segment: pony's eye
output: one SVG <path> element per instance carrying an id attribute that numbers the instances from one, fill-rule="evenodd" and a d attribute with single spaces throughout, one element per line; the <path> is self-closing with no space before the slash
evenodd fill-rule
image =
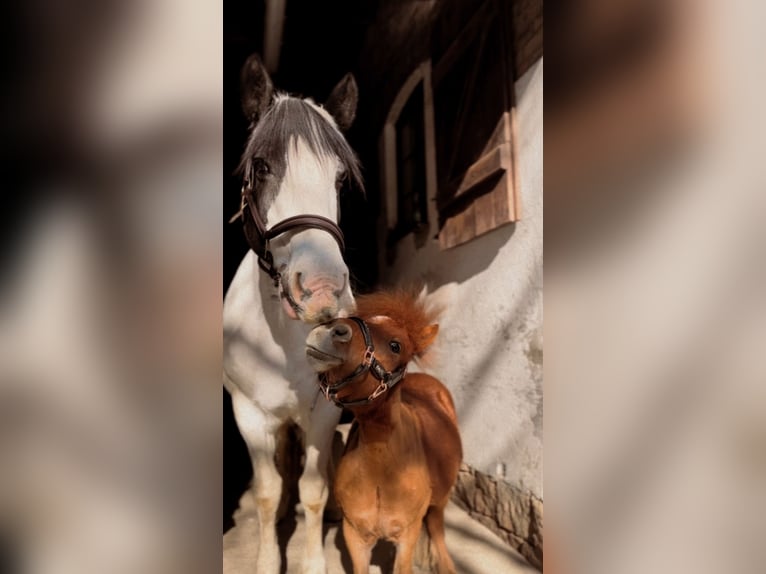
<path id="1" fill-rule="evenodd" d="M 396 341 L 389 341 L 389 346 L 392 352 L 399 354 L 401 351 L 401 344 Z"/>
<path id="2" fill-rule="evenodd" d="M 347 174 L 345 170 L 340 172 L 339 172 L 337 176 L 336 177 L 336 189 L 340 189 L 342 185 L 343 185 L 347 178 Z"/>
<path id="3" fill-rule="evenodd" d="M 270 172 L 269 166 L 267 162 L 261 158 L 256 158 L 254 162 L 254 170 L 255 176 L 259 179 L 264 179 Z"/>

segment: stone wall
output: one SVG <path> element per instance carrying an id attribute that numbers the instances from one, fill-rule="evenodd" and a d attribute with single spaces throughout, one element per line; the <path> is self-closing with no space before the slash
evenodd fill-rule
<path id="1" fill-rule="evenodd" d="M 542 571 L 543 559 L 543 502 L 530 493 L 516 488 L 507 482 L 496 479 L 484 473 L 477 471 L 464 463 L 461 467 L 457 483 L 452 495 L 452 500 L 468 511 L 471 516 L 489 528 L 519 552 L 534 566 Z"/>

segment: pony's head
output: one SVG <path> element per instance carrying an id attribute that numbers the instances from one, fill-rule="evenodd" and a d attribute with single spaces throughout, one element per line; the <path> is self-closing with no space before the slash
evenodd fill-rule
<path id="1" fill-rule="evenodd" d="M 302 215 L 319 216 L 337 223 L 339 219 L 338 194 L 343 181 L 348 179 L 361 188 L 362 182 L 358 160 L 340 131 L 349 128 L 355 114 L 358 90 L 354 78 L 348 73 L 335 88 L 323 108 L 312 101 L 275 92 L 268 74 L 257 55 L 253 54 L 245 63 L 241 75 L 243 111 L 251 124 L 251 132 L 239 168 L 251 190 L 261 220 L 268 230 L 288 218 Z M 325 229 L 305 228 L 291 229 L 269 240 L 268 251 L 273 269 L 279 274 L 278 286 L 285 313 L 291 318 L 317 323 L 350 313 L 355 306 L 349 282 L 349 273 L 336 238 Z"/>
<path id="2" fill-rule="evenodd" d="M 422 357 L 433 342 L 438 332 L 438 326 L 435 322 L 437 312 L 428 308 L 423 294 L 419 295 L 416 290 L 404 289 L 383 291 L 357 298 L 357 318 L 341 318 L 315 327 L 308 336 L 306 346 L 307 357 L 314 370 L 322 374 L 330 389 L 340 381 L 350 381 L 334 393 L 339 402 L 360 401 L 371 396 L 387 377 L 376 376 L 376 361 L 383 369 L 378 373 L 387 372 L 394 377 L 403 372 L 410 360 Z M 374 362 L 370 358 L 364 328 L 374 350 Z M 359 371 L 359 366 L 366 364 L 370 367 Z"/>

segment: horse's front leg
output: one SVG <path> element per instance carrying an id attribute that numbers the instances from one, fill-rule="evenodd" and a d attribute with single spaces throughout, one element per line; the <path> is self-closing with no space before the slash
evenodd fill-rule
<path id="1" fill-rule="evenodd" d="M 241 393 L 237 392 L 232 395 L 233 409 L 239 430 L 247 445 L 253 467 L 253 493 L 259 525 L 259 541 L 255 572 L 259 574 L 276 574 L 280 573 L 281 559 L 276 534 L 276 516 L 282 492 L 282 479 L 275 466 L 276 436 L 277 427 L 266 414 Z"/>
<path id="2" fill-rule="evenodd" d="M 328 464 L 331 451 L 333 435 L 341 413 L 337 407 L 319 398 L 311 414 L 306 432 L 306 453 L 304 470 L 299 482 L 299 493 L 304 512 L 307 536 L 303 561 L 303 574 L 325 574 L 326 570 L 323 542 L 323 513 L 328 497 Z"/>

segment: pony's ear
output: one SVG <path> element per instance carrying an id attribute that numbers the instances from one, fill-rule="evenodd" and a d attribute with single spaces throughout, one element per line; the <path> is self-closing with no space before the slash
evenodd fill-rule
<path id="1" fill-rule="evenodd" d="M 351 125 L 355 117 L 358 100 L 358 87 L 352 74 L 348 72 L 340 81 L 332 91 L 324 105 L 324 107 L 334 118 L 338 127 L 342 131 L 346 131 Z"/>
<path id="2" fill-rule="evenodd" d="M 251 123 L 255 124 L 268 107 L 271 101 L 274 90 L 270 77 L 258 54 L 252 53 L 247 59 L 242 68 L 240 76 L 241 102 L 244 115 Z"/>
<path id="3" fill-rule="evenodd" d="M 438 333 L 439 328 L 439 324 L 433 324 L 424 328 L 420 333 L 418 339 L 418 345 L 417 354 L 423 353 L 434 341 Z"/>

